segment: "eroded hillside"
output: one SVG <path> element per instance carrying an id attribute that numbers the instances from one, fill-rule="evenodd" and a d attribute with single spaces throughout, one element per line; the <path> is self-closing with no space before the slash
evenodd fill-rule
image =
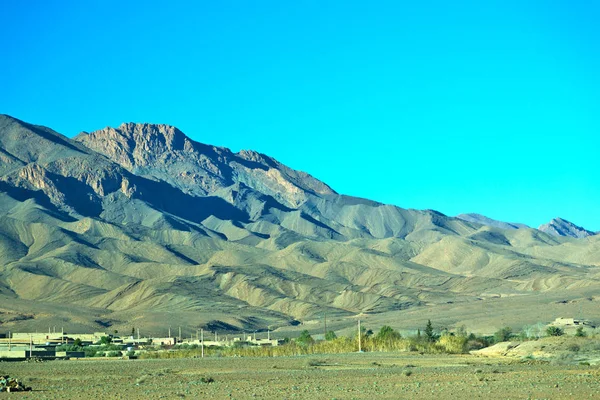
<path id="1" fill-rule="evenodd" d="M 375 315 L 382 320 L 404 310 L 430 309 L 438 305 L 469 305 L 494 299 L 562 293 L 571 298 L 600 286 L 600 236 L 591 236 L 580 239 L 553 236 L 531 228 L 503 229 L 449 217 L 434 211 L 410 210 L 337 194 L 328 185 L 303 172 L 292 170 L 270 157 L 251 151 L 234 153 L 227 149 L 198 143 L 168 125 L 128 124 L 80 135 L 72 140 L 44 127 L 34 126 L 7 116 L 0 116 L 0 330 L 43 328 L 62 325 L 70 329 L 98 329 L 110 326 L 126 329 L 132 325 L 159 332 L 165 326 L 179 324 L 190 330 L 200 327 L 259 329 L 296 324 L 321 318 L 325 313 L 340 326 L 353 323 L 355 315 Z"/>

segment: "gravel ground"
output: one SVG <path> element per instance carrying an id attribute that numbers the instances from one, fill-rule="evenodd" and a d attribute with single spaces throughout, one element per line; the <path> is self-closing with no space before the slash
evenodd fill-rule
<path id="1" fill-rule="evenodd" d="M 188 398 L 233 399 L 257 398 L 280 399 L 488 399 L 567 399 L 600 398 L 600 371 L 598 367 L 582 366 L 561 366 L 546 364 L 525 364 L 506 359 L 489 359 L 470 356 L 424 355 L 400 353 L 365 353 L 355 354 L 267 358 L 222 358 L 159 360 L 96 360 L 0 363 L 0 372 L 19 378 L 35 390 L 30 393 L 0 393 L 0 397 L 40 399 L 165 399 Z"/>

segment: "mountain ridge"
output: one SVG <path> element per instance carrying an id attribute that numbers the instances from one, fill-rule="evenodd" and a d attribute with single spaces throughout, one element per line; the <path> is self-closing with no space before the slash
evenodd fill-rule
<path id="1" fill-rule="evenodd" d="M 552 219 L 549 223 L 540 225 L 538 228 L 538 230 L 551 234 L 558 236 L 564 236 L 576 238 L 583 238 L 597 234 L 562 218 L 559 217 Z"/>
<path id="2" fill-rule="evenodd" d="M 194 141 L 173 126 L 158 124 L 142 124 L 126 123 L 115 129 L 109 127 L 83 135 L 79 135 L 74 139 L 87 147 L 108 157 L 130 171 L 160 179 L 196 195 L 206 195 L 234 183 L 236 178 L 252 186 L 256 179 L 254 175 L 262 173 L 270 184 L 263 189 L 268 190 L 270 195 L 276 195 L 281 186 L 293 193 L 283 200 L 290 205 L 297 206 L 303 199 L 300 194 L 295 198 L 293 194 L 309 190 L 321 194 L 336 194 L 331 188 L 322 182 L 303 172 L 291 170 L 272 158 L 254 151 L 243 150 L 235 154 L 227 148 L 207 145 Z M 156 163 L 160 164 L 161 169 L 151 165 Z M 178 179 L 173 179 L 174 174 Z"/>
<path id="3" fill-rule="evenodd" d="M 238 152 L 193 141 L 175 127 L 158 124 L 122 124 L 69 139 L 47 128 L 31 125 L 7 116 L 0 117 L 0 329 L 32 329 L 60 323 L 74 328 L 99 329 L 108 325 L 126 330 L 131 321 L 147 330 L 160 330 L 163 323 L 182 324 L 187 331 L 209 326 L 228 326 L 240 329 L 263 329 L 268 326 L 290 329 L 299 323 L 309 323 L 326 312 L 334 325 L 349 326 L 356 315 L 392 315 L 402 310 L 431 309 L 450 302 L 460 306 L 487 299 L 533 295 L 539 292 L 564 291 L 569 297 L 600 284 L 600 240 L 593 236 L 583 240 L 555 236 L 530 228 L 506 230 L 446 216 L 436 211 L 407 209 L 340 194 L 307 173 L 290 169 L 269 156 L 246 150 Z"/>
<path id="4" fill-rule="evenodd" d="M 556 236 L 579 238 L 596 235 L 599 232 L 590 231 L 562 218 L 558 217 L 553 219 L 548 223 L 540 225 L 537 229 L 543 232 Z M 502 229 L 527 229 L 531 228 L 525 224 L 519 223 L 511 223 L 492 219 L 481 214 L 474 213 L 458 214 L 456 218 L 482 225 L 494 227 Z"/>
<path id="5" fill-rule="evenodd" d="M 456 218 L 471 222 L 503 229 L 513 229 L 530 228 L 526 224 L 505 222 L 489 218 L 481 214 L 473 213 L 457 214 Z"/>

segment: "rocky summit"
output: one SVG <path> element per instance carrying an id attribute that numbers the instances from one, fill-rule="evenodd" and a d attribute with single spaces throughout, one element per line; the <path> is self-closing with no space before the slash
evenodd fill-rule
<path id="1" fill-rule="evenodd" d="M 541 225 L 538 229 L 549 234 L 557 236 L 563 236 L 577 238 L 582 238 L 590 236 L 595 235 L 595 233 L 591 231 L 587 230 L 568 221 L 561 218 L 555 218 L 548 223 Z"/>
<path id="2" fill-rule="evenodd" d="M 477 218 L 453 218 L 431 210 L 414 210 L 338 194 L 325 183 L 304 172 L 292 170 L 271 157 L 252 151 L 237 152 L 193 141 L 177 128 L 167 125 L 130 123 L 68 138 L 50 129 L 4 115 L 0 117 L 0 330 L 33 330 L 62 325 L 67 330 L 130 329 L 133 324 L 148 332 L 164 332 L 166 325 L 180 325 L 189 332 L 201 327 L 212 329 L 291 329 L 294 325 L 317 323 L 326 314 L 331 327 L 338 329 L 353 325 L 357 316 L 408 329 L 417 318 L 437 317 L 447 325 L 472 322 L 496 324 L 490 309 L 520 323 L 540 318 L 535 306 L 568 312 L 569 303 L 579 308 L 580 302 L 595 305 L 600 284 L 600 236 L 588 236 L 561 220 L 549 228 L 532 229 L 521 225 L 506 226 Z"/>

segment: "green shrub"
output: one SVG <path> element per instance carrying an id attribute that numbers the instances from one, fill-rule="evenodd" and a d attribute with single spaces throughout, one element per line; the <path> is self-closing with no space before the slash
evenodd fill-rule
<path id="1" fill-rule="evenodd" d="M 577 344 L 574 343 L 567 346 L 567 350 L 573 352 L 579 352 L 580 350 L 580 346 Z"/>
<path id="2" fill-rule="evenodd" d="M 104 336 L 100 338 L 99 344 L 102 345 L 108 345 L 112 342 L 112 338 L 111 338 L 108 336 Z"/>
<path id="3" fill-rule="evenodd" d="M 393 340 L 400 339 L 401 335 L 392 328 L 390 326 L 384 325 L 377 334 L 376 337 L 377 340 Z"/>
<path id="4" fill-rule="evenodd" d="M 62 344 L 64 345 L 60 345 L 55 348 L 56 351 L 84 351 L 84 348 L 80 346 L 74 345 L 76 344 L 71 345 L 67 344 Z"/>
<path id="5" fill-rule="evenodd" d="M 390 326 L 384 325 L 377 334 L 373 337 L 365 337 L 366 341 L 369 341 L 373 343 L 373 345 L 379 348 L 388 350 L 396 347 L 397 342 L 399 342 L 402 338 L 400 334 L 392 328 Z"/>
<path id="6" fill-rule="evenodd" d="M 512 338 L 513 334 L 512 332 L 512 328 L 507 326 L 507 327 L 502 328 L 496 332 L 494 334 L 494 342 L 497 343 L 501 342 L 508 341 Z"/>
<path id="7" fill-rule="evenodd" d="M 579 326 L 576 330 L 575 336 L 578 337 L 585 337 L 586 335 L 586 333 L 584 331 L 582 326 Z"/>
<path id="8" fill-rule="evenodd" d="M 546 330 L 546 334 L 549 336 L 561 336 L 565 333 L 564 332 L 561 328 L 554 326 L 549 326 Z"/>
<path id="9" fill-rule="evenodd" d="M 305 331 L 302 331 L 299 337 L 295 340 L 299 345 L 304 346 L 308 346 L 314 343 L 314 340 L 310 334 L 308 330 L 303 330 Z"/>
<path id="10" fill-rule="evenodd" d="M 97 352 L 97 351 L 95 348 L 87 347 L 84 349 L 85 357 L 95 357 Z"/>

